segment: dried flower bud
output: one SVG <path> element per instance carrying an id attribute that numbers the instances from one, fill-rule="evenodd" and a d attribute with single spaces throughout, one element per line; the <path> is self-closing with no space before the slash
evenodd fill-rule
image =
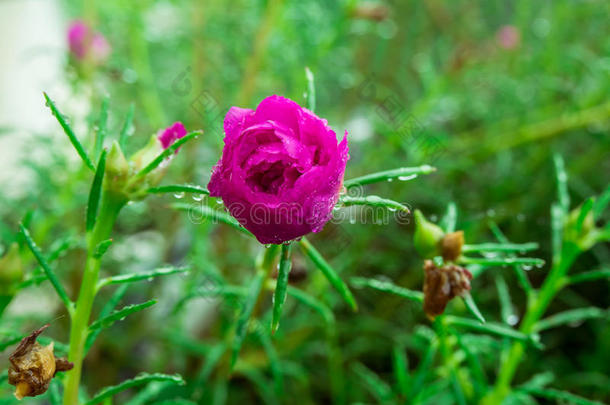
<path id="1" fill-rule="evenodd" d="M 457 231 L 450 233 L 446 234 L 442 239 L 441 244 L 441 255 L 445 261 L 454 261 L 461 256 L 462 247 L 464 244 L 464 235 L 463 231 Z"/>
<path id="2" fill-rule="evenodd" d="M 433 318 L 443 313 L 448 302 L 456 296 L 461 296 L 471 290 L 470 283 L 472 275 L 467 269 L 453 264 L 448 264 L 439 268 L 430 260 L 425 260 L 424 265 L 425 276 L 424 283 L 424 311 L 428 317 Z"/>
<path id="3" fill-rule="evenodd" d="M 443 230 L 437 225 L 426 220 L 423 214 L 418 209 L 414 211 L 415 222 L 414 245 L 419 254 L 424 258 L 429 259 L 434 257 L 440 255 L 440 242 L 445 235 Z"/>
<path id="4" fill-rule="evenodd" d="M 73 364 L 64 359 L 56 359 L 53 352 L 53 342 L 47 346 L 43 346 L 36 342 L 37 337 L 50 325 L 48 323 L 28 336 L 22 339 L 15 351 L 10 355 L 9 360 L 11 364 L 8 373 L 8 382 L 16 387 L 15 393 L 15 397 L 20 400 L 25 397 L 32 397 L 40 395 L 46 392 L 53 377 L 60 371 L 67 371 L 73 368 Z"/>

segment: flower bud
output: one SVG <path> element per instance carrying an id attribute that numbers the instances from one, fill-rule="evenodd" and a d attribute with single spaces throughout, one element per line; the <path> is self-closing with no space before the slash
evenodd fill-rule
<path id="1" fill-rule="evenodd" d="M 564 228 L 564 240 L 573 242 L 584 250 L 588 249 L 595 243 L 596 237 L 595 217 L 592 209 L 591 208 L 582 220 L 582 223 L 579 230 L 578 225 L 583 205 L 581 205 L 569 212 L 565 221 Z"/>
<path id="2" fill-rule="evenodd" d="M 9 360 L 11 364 L 8 373 L 8 382 L 16 387 L 15 397 L 20 400 L 26 397 L 32 397 L 40 395 L 46 392 L 53 377 L 60 371 L 67 371 L 73 368 L 73 364 L 63 359 L 56 359 L 53 352 L 53 342 L 47 346 L 43 346 L 36 342 L 37 337 L 50 325 L 48 324 L 35 331 L 30 335 L 22 339 L 15 351 L 10 355 Z"/>
<path id="3" fill-rule="evenodd" d="M 431 259 L 424 262 L 424 270 L 425 274 L 424 283 L 424 310 L 427 316 L 432 319 L 443 313 L 449 301 L 457 296 L 462 296 L 470 290 L 470 281 L 473 275 L 466 269 L 451 263 L 438 268 Z"/>
<path id="4" fill-rule="evenodd" d="M 457 231 L 455 232 L 449 233 L 444 236 L 441 241 L 441 255 L 445 261 L 454 261 L 458 259 L 461 255 L 462 247 L 464 244 L 464 231 Z"/>
<path id="5" fill-rule="evenodd" d="M 169 127 L 160 131 L 156 134 L 151 136 L 149 142 L 127 160 L 116 140 L 113 144 L 107 157 L 106 168 L 106 188 L 124 199 L 133 201 L 143 199 L 147 194 L 146 190 L 156 185 L 160 182 L 166 171 L 167 163 L 171 157 L 154 169 L 141 177 L 136 175 L 176 141 L 186 135 L 186 130 L 181 122 L 176 122 Z"/>
<path id="6" fill-rule="evenodd" d="M 441 254 L 441 241 L 445 235 L 443 230 L 437 225 L 427 221 L 423 214 L 419 210 L 415 210 L 414 214 L 415 218 L 415 222 L 414 245 L 418 253 L 424 258 L 432 258 Z"/>

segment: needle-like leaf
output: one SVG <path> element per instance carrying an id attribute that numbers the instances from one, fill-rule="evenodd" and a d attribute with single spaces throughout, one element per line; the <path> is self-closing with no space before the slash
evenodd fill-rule
<path id="1" fill-rule="evenodd" d="M 84 162 L 91 170 L 95 171 L 95 167 L 91 159 L 86 152 L 84 148 L 76 136 L 74 132 L 68 123 L 65 118 L 57 108 L 46 92 L 43 92 L 46 101 L 46 105 L 50 108 L 53 115 L 54 115 L 72 144 L 76 150 L 78 154 Z"/>
<path id="2" fill-rule="evenodd" d="M 209 195 L 209 191 L 204 187 L 196 185 L 185 184 L 183 185 L 169 185 L 149 188 L 147 191 L 149 193 L 153 193 L 157 194 L 162 193 L 181 193 L 179 192 L 198 194 Z"/>
<path id="3" fill-rule="evenodd" d="M 352 179 L 346 180 L 343 185 L 347 188 L 358 185 L 363 185 L 380 182 L 388 181 L 396 179 L 404 181 L 410 180 L 415 178 L 421 174 L 429 174 L 437 170 L 435 168 L 429 165 L 424 165 L 417 167 L 405 167 L 384 171 L 373 173 Z"/>
<path id="4" fill-rule="evenodd" d="M 91 231 L 95 225 L 101 194 L 105 170 L 107 151 L 105 148 L 101 153 L 96 170 L 93 182 L 90 190 L 87 208 L 86 211 L 86 230 Z"/>
<path id="5" fill-rule="evenodd" d="M 273 306 L 272 317 L 271 332 L 275 333 L 278 329 L 283 306 L 286 298 L 289 274 L 292 266 L 290 254 L 291 252 L 291 244 L 283 244 L 281 247 L 281 254 L 276 285 L 273 297 Z"/>
<path id="6" fill-rule="evenodd" d="M 93 405 L 98 404 L 106 399 L 111 397 L 123 391 L 136 386 L 147 384 L 154 381 L 171 382 L 180 385 L 186 384 L 182 377 L 178 375 L 156 374 L 142 373 L 132 379 L 124 381 L 118 385 L 107 387 L 98 392 L 93 398 L 85 403 L 85 405 Z"/>
<path id="7" fill-rule="evenodd" d="M 304 252 L 324 275 L 330 283 L 343 298 L 351 307 L 355 311 L 357 311 L 357 305 L 352 293 L 337 273 L 310 242 L 304 237 L 303 237 L 299 243 Z"/>
<path id="8" fill-rule="evenodd" d="M 151 271 L 127 274 L 118 275 L 102 279 L 98 284 L 98 288 L 108 285 L 112 284 L 129 283 L 144 280 L 151 280 L 156 277 L 165 276 L 174 274 L 179 273 L 184 273 L 189 271 L 189 267 L 163 267 Z"/>
<path id="9" fill-rule="evenodd" d="M 164 150 L 154 159 L 146 166 L 142 169 L 135 175 L 138 177 L 142 177 L 149 173 L 159 166 L 163 161 L 171 156 L 175 151 L 186 143 L 196 138 L 202 134 L 202 131 L 194 131 L 189 133 L 183 137 L 175 141 L 174 143 Z"/>
<path id="10" fill-rule="evenodd" d="M 123 319 L 127 316 L 136 312 L 138 312 L 151 306 L 156 304 L 157 300 L 150 300 L 143 303 L 126 306 L 120 310 L 114 312 L 93 322 L 89 327 L 89 331 L 93 331 L 97 329 L 107 328 L 117 321 Z"/>
<path id="11" fill-rule="evenodd" d="M 59 280 L 43 256 L 42 253 L 30 235 L 29 231 L 25 228 L 23 224 L 20 224 L 20 229 L 26 242 L 26 243 L 42 268 L 46 276 L 49 280 L 66 307 L 71 312 L 73 308 L 73 305 Z"/>

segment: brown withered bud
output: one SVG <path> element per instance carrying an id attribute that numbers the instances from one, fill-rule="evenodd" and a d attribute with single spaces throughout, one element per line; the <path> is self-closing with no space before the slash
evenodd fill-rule
<path id="1" fill-rule="evenodd" d="M 46 392 L 53 377 L 60 371 L 67 371 L 73 368 L 73 364 L 64 359 L 56 359 L 53 352 L 53 342 L 47 346 L 42 346 L 36 341 L 38 337 L 50 324 L 46 324 L 23 339 L 9 358 L 11 364 L 8 373 L 8 382 L 16 387 L 15 397 L 20 400 L 25 397 L 32 397 L 40 395 Z"/>
<path id="2" fill-rule="evenodd" d="M 426 260 L 424 263 L 425 276 L 424 281 L 424 311 L 429 318 L 433 319 L 437 316 L 443 313 L 449 301 L 457 296 L 461 296 L 471 290 L 470 283 L 472 275 L 467 269 L 453 264 L 447 264 L 439 268 L 430 260 Z"/>
<path id="3" fill-rule="evenodd" d="M 454 261 L 458 259 L 461 254 L 462 248 L 464 244 L 464 235 L 463 231 L 457 231 L 455 232 L 449 233 L 444 236 L 441 241 L 441 255 L 445 261 Z"/>
<path id="4" fill-rule="evenodd" d="M 365 2 L 356 6 L 353 11 L 352 15 L 354 18 L 358 18 L 371 20 L 379 22 L 384 20 L 388 17 L 389 13 L 388 7 L 384 5 L 371 2 Z"/>

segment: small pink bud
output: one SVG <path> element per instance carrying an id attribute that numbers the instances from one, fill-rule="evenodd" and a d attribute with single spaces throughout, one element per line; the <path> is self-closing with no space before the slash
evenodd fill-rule
<path id="1" fill-rule="evenodd" d="M 162 145 L 163 149 L 167 149 L 169 147 L 177 140 L 185 136 L 187 132 L 184 126 L 181 122 L 175 122 L 175 123 L 163 130 L 159 132 L 157 138 Z"/>
<path id="2" fill-rule="evenodd" d="M 516 49 L 520 45 L 521 39 L 521 35 L 519 29 L 514 26 L 510 25 L 505 25 L 498 30 L 496 34 L 496 41 L 500 47 L 506 50 L 511 50 Z"/>
<path id="3" fill-rule="evenodd" d="M 82 61 L 89 59 L 97 64 L 103 63 L 109 56 L 111 48 L 108 42 L 102 34 L 95 32 L 84 21 L 78 20 L 71 23 L 68 28 L 67 35 L 68 43 L 70 51 L 78 61 Z"/>

